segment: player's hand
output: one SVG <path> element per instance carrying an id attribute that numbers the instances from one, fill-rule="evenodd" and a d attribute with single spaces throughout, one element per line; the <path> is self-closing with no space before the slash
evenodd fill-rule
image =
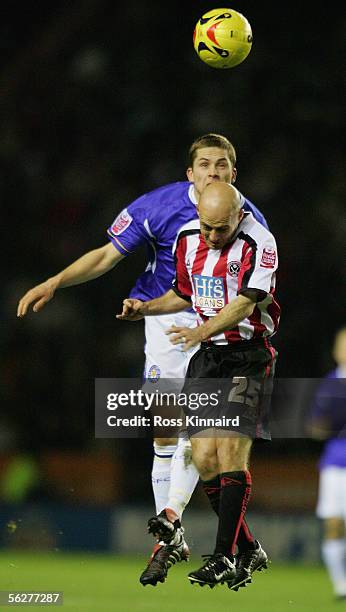
<path id="1" fill-rule="evenodd" d="M 37 312 L 43 308 L 53 297 L 55 293 L 56 288 L 56 284 L 50 280 L 48 280 L 43 283 L 34 287 L 27 292 L 20 300 L 18 304 L 17 311 L 17 317 L 24 317 L 27 313 L 29 306 L 34 302 L 32 311 Z"/>
<path id="2" fill-rule="evenodd" d="M 185 352 L 196 345 L 200 344 L 201 340 L 201 333 L 199 327 L 192 328 L 171 326 L 165 333 L 169 335 L 173 334 L 170 339 L 171 343 L 175 345 L 183 345 L 182 350 Z"/>
<path id="3" fill-rule="evenodd" d="M 136 321 L 141 319 L 145 316 L 139 312 L 144 303 L 142 300 L 128 298 L 123 301 L 123 309 L 121 314 L 117 314 L 115 318 L 122 320 Z"/>

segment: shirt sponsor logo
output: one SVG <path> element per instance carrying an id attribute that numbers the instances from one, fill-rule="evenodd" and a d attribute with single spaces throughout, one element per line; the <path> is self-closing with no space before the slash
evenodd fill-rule
<path id="1" fill-rule="evenodd" d="M 227 270 L 228 274 L 232 277 L 237 277 L 239 274 L 241 267 L 241 263 L 238 261 L 230 261 L 227 266 Z"/>
<path id="2" fill-rule="evenodd" d="M 124 232 L 131 223 L 133 219 L 126 209 L 125 208 L 118 216 L 115 220 L 111 227 L 111 232 L 113 235 L 117 236 Z"/>
<path id="3" fill-rule="evenodd" d="M 261 267 L 270 268 L 274 268 L 276 261 L 276 252 L 275 250 L 271 248 L 266 247 L 263 249 L 262 256 L 260 265 Z"/>
<path id="4" fill-rule="evenodd" d="M 226 302 L 225 297 L 224 283 L 222 277 L 211 277 L 197 274 L 193 275 L 193 279 L 195 294 L 195 302 L 198 307 L 202 309 L 219 309 L 224 307 Z"/>

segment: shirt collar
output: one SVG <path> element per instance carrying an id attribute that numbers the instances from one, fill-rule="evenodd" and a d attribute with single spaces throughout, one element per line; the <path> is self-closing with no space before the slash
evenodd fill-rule
<path id="1" fill-rule="evenodd" d="M 189 198 L 194 205 L 197 206 L 197 201 L 194 190 L 194 185 L 192 182 L 189 187 L 188 194 Z"/>

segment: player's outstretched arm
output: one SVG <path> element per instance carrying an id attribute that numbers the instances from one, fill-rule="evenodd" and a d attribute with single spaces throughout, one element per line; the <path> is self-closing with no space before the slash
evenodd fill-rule
<path id="1" fill-rule="evenodd" d="M 124 320 L 134 321 L 142 319 L 145 316 L 153 316 L 178 312 L 185 310 L 191 305 L 190 301 L 183 299 L 172 290 L 170 290 L 165 294 L 157 298 L 145 302 L 135 299 L 128 298 L 123 301 L 123 310 L 121 314 L 116 315 L 117 319 Z"/>
<path id="2" fill-rule="evenodd" d="M 29 290 L 20 300 L 18 304 L 17 313 L 17 317 L 24 317 L 27 313 L 29 306 L 33 303 L 33 311 L 37 312 L 43 308 L 53 297 L 57 289 L 71 286 L 81 284 L 98 277 L 104 274 L 114 267 L 124 256 L 114 247 L 112 243 L 108 243 L 102 247 L 88 252 L 74 262 L 69 266 L 56 275 Z"/>

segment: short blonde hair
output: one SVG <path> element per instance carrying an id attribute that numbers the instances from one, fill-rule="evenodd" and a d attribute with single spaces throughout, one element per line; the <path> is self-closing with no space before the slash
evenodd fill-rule
<path id="1" fill-rule="evenodd" d="M 202 148 L 211 147 L 217 147 L 225 150 L 229 159 L 234 167 L 236 163 L 236 152 L 234 147 L 232 143 L 225 137 L 219 134 L 209 133 L 198 138 L 193 142 L 189 150 L 188 159 L 188 163 L 189 167 L 192 167 L 197 154 L 198 149 Z"/>

